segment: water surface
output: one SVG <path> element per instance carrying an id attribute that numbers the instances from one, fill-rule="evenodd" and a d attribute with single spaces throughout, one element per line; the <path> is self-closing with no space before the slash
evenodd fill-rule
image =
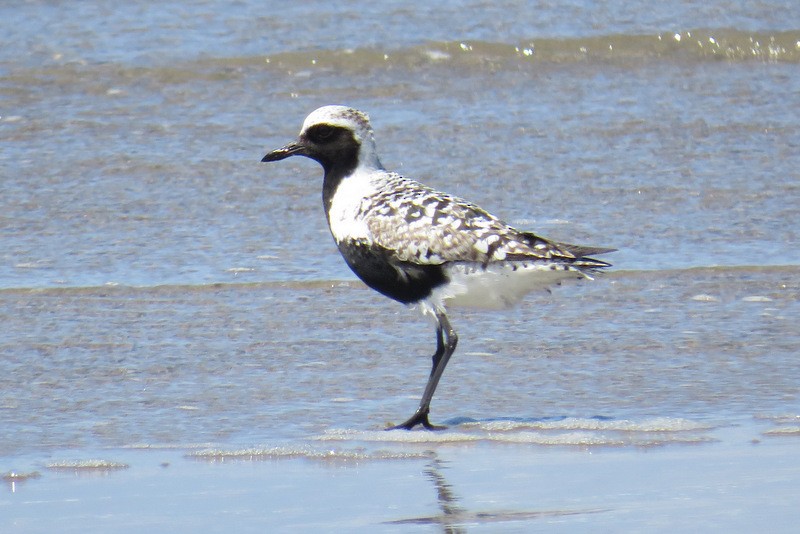
<path id="1" fill-rule="evenodd" d="M 798 223 L 800 219 L 800 20 L 792 2 L 623 4 L 494 2 L 293 4 L 245 2 L 30 2 L 0 7 L 0 183 L 0 469 L 9 490 L 0 499 L 0 526 L 29 532 L 225 530 L 420 531 L 669 531 L 699 528 L 749 532 L 768 521 L 774 531 L 792 531 L 797 522 L 800 379 Z M 364 289 L 343 264 L 330 238 L 321 205 L 321 170 L 308 160 L 261 165 L 262 154 L 292 139 L 310 110 L 331 102 L 357 106 L 371 115 L 382 160 L 390 168 L 475 201 L 515 225 L 561 240 L 618 248 L 610 275 L 529 298 L 518 308 L 497 313 L 453 310 L 461 344 L 434 400 L 432 420 L 451 425 L 444 433 L 382 431 L 412 413 L 428 372 L 434 327 L 419 315 Z"/>

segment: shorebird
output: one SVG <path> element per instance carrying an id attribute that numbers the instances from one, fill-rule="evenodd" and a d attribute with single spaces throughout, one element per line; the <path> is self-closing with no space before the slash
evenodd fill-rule
<path id="1" fill-rule="evenodd" d="M 261 162 L 274 162 L 293 156 L 304 156 L 320 163 L 323 168 L 323 204 L 332 236 L 347 265 L 369 287 L 388 297 L 405 304 L 416 304 L 435 319 L 437 348 L 432 358 L 432 368 L 418 408 L 406 421 L 388 429 L 411 429 L 419 424 L 430 430 L 442 428 L 429 422 L 430 403 L 445 368 L 456 348 L 458 338 L 446 315 L 446 305 L 500 308 L 511 306 L 532 290 L 546 288 L 568 278 L 587 278 L 610 264 L 588 256 L 610 252 L 614 249 L 560 243 L 511 227 L 475 204 L 429 187 L 385 169 L 379 160 L 372 128 L 366 113 L 344 106 L 324 106 L 312 112 L 305 120 L 297 140 L 268 153 Z"/>

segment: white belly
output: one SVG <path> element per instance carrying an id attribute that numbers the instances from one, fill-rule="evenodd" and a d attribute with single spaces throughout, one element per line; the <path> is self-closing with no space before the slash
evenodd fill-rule
<path id="1" fill-rule="evenodd" d="M 550 265 L 537 262 L 503 262 L 490 264 L 485 269 L 479 264 L 458 263 L 450 265 L 446 270 L 451 282 L 435 289 L 429 299 L 433 304 L 446 307 L 459 306 L 495 309 L 504 308 L 514 305 L 527 294 L 535 290 L 542 290 L 557 284 L 564 280 L 586 278 L 587 275 L 559 264 L 555 270 Z"/>

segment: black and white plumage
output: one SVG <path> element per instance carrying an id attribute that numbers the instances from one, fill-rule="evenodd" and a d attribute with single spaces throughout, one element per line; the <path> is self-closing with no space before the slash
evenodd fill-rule
<path id="1" fill-rule="evenodd" d="M 511 306 L 533 289 L 548 287 L 568 278 L 585 278 L 610 264 L 587 256 L 613 251 L 607 248 L 587 247 L 558 243 L 511 227 L 471 202 L 430 188 L 384 168 L 379 160 L 369 120 L 365 113 L 343 106 L 326 106 L 313 111 L 304 122 L 298 140 L 267 154 L 261 161 L 278 161 L 294 155 L 306 156 L 320 163 L 324 170 L 323 201 L 331 232 L 344 259 L 357 276 L 370 287 L 393 299 L 406 304 L 419 304 L 424 312 L 432 314 L 437 323 L 437 345 L 430 376 L 418 409 L 407 421 L 393 428 L 410 429 L 419 424 L 429 429 L 435 428 L 428 420 L 431 400 L 445 367 L 457 344 L 457 336 L 446 315 L 446 304 L 495 308 Z"/>

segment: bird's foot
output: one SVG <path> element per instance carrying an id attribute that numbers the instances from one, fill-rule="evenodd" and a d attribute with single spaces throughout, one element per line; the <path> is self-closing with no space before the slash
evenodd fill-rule
<path id="1" fill-rule="evenodd" d="M 385 430 L 394 430 L 401 429 L 410 430 L 417 425 L 421 425 L 428 430 L 446 430 L 446 426 L 435 425 L 431 424 L 428 418 L 428 410 L 420 411 L 419 409 L 413 416 L 401 424 L 389 427 Z"/>

